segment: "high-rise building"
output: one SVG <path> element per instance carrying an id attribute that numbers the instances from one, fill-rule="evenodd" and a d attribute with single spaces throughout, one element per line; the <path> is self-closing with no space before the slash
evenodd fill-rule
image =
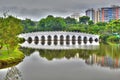
<path id="1" fill-rule="evenodd" d="M 99 14 L 98 13 L 99 17 L 99 21 L 102 22 L 109 22 L 111 20 L 117 19 L 115 20 L 120 19 L 120 7 L 119 6 L 115 6 L 115 5 L 111 7 L 104 7 L 98 10 Z"/>
<path id="2" fill-rule="evenodd" d="M 94 20 L 92 21 L 96 23 L 99 22 L 110 22 L 108 21 L 113 20 L 117 19 L 115 20 L 120 19 L 120 6 L 119 6 L 114 5 L 110 7 L 106 7 L 100 8 L 97 10 L 92 9 L 94 8 L 86 10 L 86 16 L 89 16 L 91 21 L 92 20 Z"/>
<path id="3" fill-rule="evenodd" d="M 86 16 L 90 17 L 90 21 L 91 19 L 94 23 L 95 21 L 95 10 L 93 8 L 91 9 L 86 10 Z"/>

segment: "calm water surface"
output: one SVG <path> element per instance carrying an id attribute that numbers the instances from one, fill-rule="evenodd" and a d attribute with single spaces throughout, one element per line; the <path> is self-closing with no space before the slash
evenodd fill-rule
<path id="1" fill-rule="evenodd" d="M 20 49 L 26 56 L 22 62 L 15 66 L 21 73 L 23 80 L 120 80 L 120 45 L 115 45 L 109 46 L 111 45 L 99 44 L 101 45 L 97 45 L 93 46 L 94 45 L 88 46 L 88 45 L 76 47 L 78 48 L 76 50 L 73 45 L 73 49 L 67 47 L 69 46 L 63 47 L 67 49 L 61 49 L 55 48 L 51 50 L 52 49 L 43 49 L 35 48 L 35 45 L 32 45 L 34 49 L 30 48 L 25 48 L 21 47 Z M 5 77 L 7 73 L 9 68 L 5 68 L 7 69 L 1 69 L 0 72 L 0 80 L 4 80 Z M 51 46 L 54 47 L 58 47 L 56 46 Z M 60 45 L 59 47 L 61 47 Z"/>

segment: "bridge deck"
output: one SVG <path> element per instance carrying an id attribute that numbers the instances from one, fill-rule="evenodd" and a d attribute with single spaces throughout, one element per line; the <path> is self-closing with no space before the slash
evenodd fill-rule
<path id="1" fill-rule="evenodd" d="M 78 32 L 72 32 L 58 31 L 41 31 L 43 32 L 38 32 L 24 33 L 19 35 L 19 37 L 29 35 L 29 36 L 36 35 L 76 35 L 87 36 L 96 37 L 94 36 L 98 36 L 100 35 L 91 34 Z"/>

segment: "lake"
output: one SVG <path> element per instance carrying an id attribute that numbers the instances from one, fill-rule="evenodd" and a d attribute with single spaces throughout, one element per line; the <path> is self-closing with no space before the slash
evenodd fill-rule
<path id="1" fill-rule="evenodd" d="M 26 42 L 21 45 L 20 49 L 25 55 L 25 56 L 24 60 L 17 65 L 14 67 L 16 67 L 15 71 L 19 71 L 21 76 L 23 80 L 119 80 L 120 78 L 120 45 L 118 44 L 110 45 L 101 43 L 101 44 L 94 45 L 95 43 L 91 44 L 93 45 L 88 44 L 76 46 L 77 45 L 66 46 L 68 45 L 49 45 L 51 46 L 45 45 L 35 45 L 29 44 Z M 4 80 L 4 79 L 11 68 L 7 68 L 3 69 L 0 69 L 0 80 Z"/>

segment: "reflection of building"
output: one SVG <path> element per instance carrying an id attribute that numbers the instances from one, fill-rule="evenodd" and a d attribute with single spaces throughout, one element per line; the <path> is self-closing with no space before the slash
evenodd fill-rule
<path id="1" fill-rule="evenodd" d="M 120 19 L 120 6 L 116 6 L 114 5 L 110 7 L 106 7 L 100 8 L 96 11 L 94 9 L 90 9 L 86 10 L 86 16 L 89 16 L 91 21 L 92 19 L 94 23 L 95 21 L 95 23 L 98 22 L 110 22 L 108 21 L 113 20 L 117 19 L 115 20 Z"/>
<path id="2" fill-rule="evenodd" d="M 21 72 L 15 67 L 13 67 L 9 70 L 8 71 L 4 80 L 23 80 L 22 77 Z"/>
<path id="3" fill-rule="evenodd" d="M 88 64 L 95 65 L 93 64 L 99 65 L 105 67 L 116 68 L 120 68 L 120 60 L 118 59 L 113 59 L 107 56 L 103 56 L 99 57 L 101 56 L 97 56 L 94 54 L 90 56 L 89 59 L 86 60 L 87 65 Z"/>
<path id="4" fill-rule="evenodd" d="M 71 18 L 73 18 L 77 20 L 78 22 L 79 20 L 80 14 L 78 13 L 73 13 L 71 16 Z"/>

